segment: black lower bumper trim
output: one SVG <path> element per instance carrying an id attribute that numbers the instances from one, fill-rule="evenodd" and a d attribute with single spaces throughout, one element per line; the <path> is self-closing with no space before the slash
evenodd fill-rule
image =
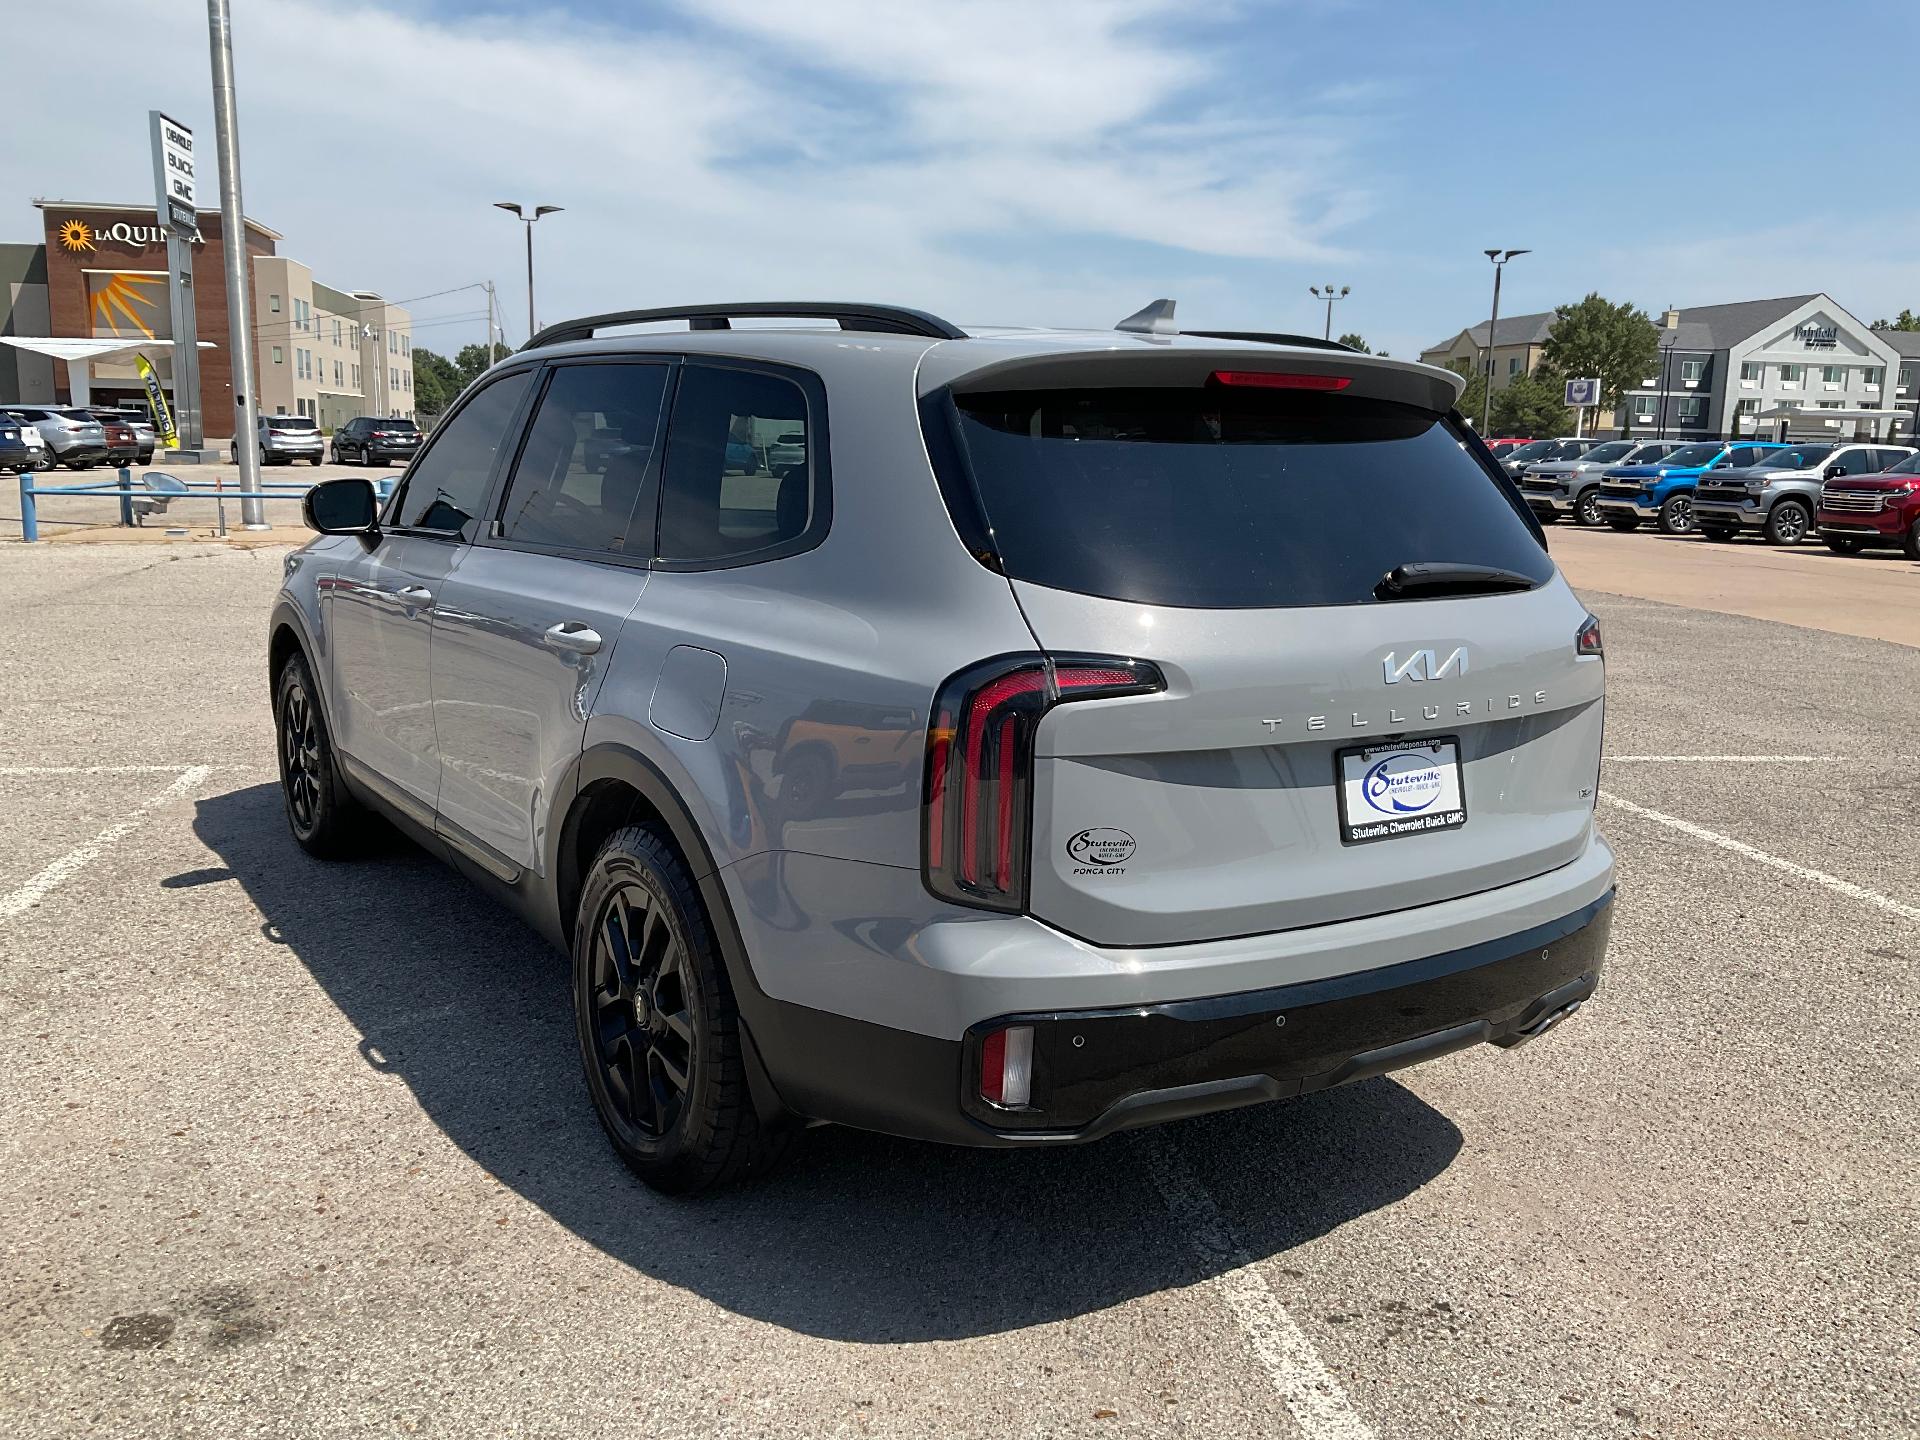
<path id="1" fill-rule="evenodd" d="M 811 1118 L 948 1143 L 995 1146 L 1089 1141 L 1119 1130 L 1282 1098 L 1359 1081 L 1482 1043 L 1518 1046 L 1551 1028 L 1596 992 L 1604 959 L 1613 897 L 1611 893 L 1569 916 L 1507 937 L 1410 962 L 1267 990 L 1123 1009 L 1006 1015 L 974 1027 L 962 1042 L 942 1041 L 758 996 L 748 1015 L 753 1040 L 785 1105 Z M 1034 1026 L 1032 1107 L 1001 1110 L 979 1099 L 979 1047 L 985 1034 L 1011 1024 Z"/>

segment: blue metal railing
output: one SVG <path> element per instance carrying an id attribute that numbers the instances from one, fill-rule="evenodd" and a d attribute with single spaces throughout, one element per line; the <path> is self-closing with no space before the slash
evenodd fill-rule
<path id="1" fill-rule="evenodd" d="M 171 475 L 157 472 L 142 476 L 140 486 L 135 486 L 130 468 L 120 467 L 115 480 L 58 486 L 37 485 L 34 471 L 19 474 L 22 540 L 31 543 L 39 540 L 38 502 L 41 498 L 65 496 L 118 496 L 120 526 L 134 527 L 146 513 L 163 514 L 169 503 L 177 499 L 246 500 L 302 500 L 315 481 L 262 481 L 258 490 L 245 490 L 212 485 L 191 486 Z M 397 481 L 397 475 L 372 480 L 378 498 L 384 503 Z"/>

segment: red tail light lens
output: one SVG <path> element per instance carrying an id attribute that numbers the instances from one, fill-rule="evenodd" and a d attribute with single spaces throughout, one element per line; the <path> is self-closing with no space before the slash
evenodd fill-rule
<path id="1" fill-rule="evenodd" d="M 1056 703 L 1164 690 L 1161 672 L 1148 662 L 1096 657 L 1046 657 L 1025 654 L 986 662 L 953 676 L 938 692 L 928 733 L 923 814 L 923 874 L 934 894 L 961 904 L 1017 912 L 1026 901 L 1034 738 L 1040 718 Z"/>
<path id="2" fill-rule="evenodd" d="M 1604 648 L 1600 626 L 1598 619 L 1589 614 L 1576 633 L 1576 654 L 1580 657 L 1604 657 Z"/>
<path id="3" fill-rule="evenodd" d="M 1212 381 L 1225 386 L 1333 392 L 1344 390 L 1350 386 L 1352 377 L 1320 373 L 1217 370 L 1212 373 Z"/>

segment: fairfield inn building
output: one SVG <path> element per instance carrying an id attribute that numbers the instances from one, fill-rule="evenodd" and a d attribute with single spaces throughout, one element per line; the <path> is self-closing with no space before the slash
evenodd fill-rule
<path id="1" fill-rule="evenodd" d="M 43 238 L 38 243 L 0 244 L 0 336 L 26 343 L 0 345 L 0 402 L 73 403 L 75 388 L 69 366 L 90 366 L 82 391 L 93 404 L 115 405 L 144 398 L 132 353 L 92 362 L 55 359 L 31 349 L 33 339 L 172 342 L 165 238 L 151 206 L 36 200 Z M 243 239 L 250 262 L 257 373 L 253 390 L 261 413 L 307 414 L 329 429 L 359 415 L 414 417 L 410 313 L 368 290 L 336 290 L 315 280 L 309 267 L 280 253 L 281 234 L 248 219 Z M 215 211 L 199 216 L 202 241 L 192 247 L 192 301 L 199 342 L 200 402 L 208 444 L 231 438 L 235 410 L 221 216 Z M 156 343 L 149 357 L 173 402 L 171 343 Z"/>

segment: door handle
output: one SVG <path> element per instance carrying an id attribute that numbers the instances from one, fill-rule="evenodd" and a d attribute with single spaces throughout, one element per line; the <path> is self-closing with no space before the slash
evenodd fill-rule
<path id="1" fill-rule="evenodd" d="M 407 609 L 420 609 L 430 605 L 433 599 L 432 591 L 424 586 L 414 585 L 407 585 L 389 592 Z"/>
<path id="2" fill-rule="evenodd" d="M 569 653 L 585 655 L 597 652 L 603 644 L 602 636 L 595 630 L 579 622 L 567 621 L 550 626 L 545 632 L 545 641 L 552 648 Z"/>

